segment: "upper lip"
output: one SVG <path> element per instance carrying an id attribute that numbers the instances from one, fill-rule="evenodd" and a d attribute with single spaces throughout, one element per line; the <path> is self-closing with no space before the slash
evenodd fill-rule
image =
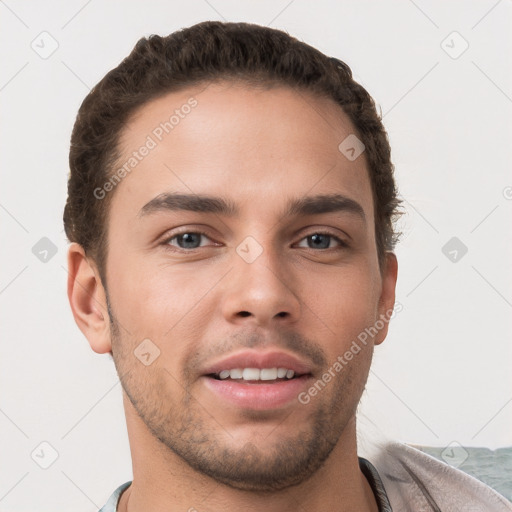
<path id="1" fill-rule="evenodd" d="M 281 351 L 256 352 L 256 351 L 245 350 L 230 355 L 213 363 L 206 368 L 203 373 L 204 375 L 217 374 L 224 370 L 229 370 L 237 368 L 256 368 L 260 369 L 267 368 L 284 368 L 293 370 L 296 375 L 301 375 L 311 373 L 312 369 L 312 365 L 292 355 Z"/>

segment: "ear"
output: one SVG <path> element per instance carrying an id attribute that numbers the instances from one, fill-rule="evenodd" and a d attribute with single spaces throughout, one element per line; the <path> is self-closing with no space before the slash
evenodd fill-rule
<path id="1" fill-rule="evenodd" d="M 88 259 L 82 246 L 73 242 L 68 249 L 68 276 L 67 291 L 70 304 L 75 321 L 82 332 L 88 340 L 91 347 L 95 352 L 103 354 L 111 351 L 110 327 L 106 301 L 106 294 L 97 269 L 93 262 Z"/>
<path id="2" fill-rule="evenodd" d="M 386 259 L 382 275 L 382 288 L 378 306 L 378 315 L 379 327 L 381 322 L 385 325 L 377 331 L 378 332 L 374 339 L 374 345 L 378 345 L 383 342 L 387 335 L 390 318 L 393 312 L 395 305 L 395 293 L 398 269 L 398 262 L 395 254 L 391 252 L 386 252 Z"/>

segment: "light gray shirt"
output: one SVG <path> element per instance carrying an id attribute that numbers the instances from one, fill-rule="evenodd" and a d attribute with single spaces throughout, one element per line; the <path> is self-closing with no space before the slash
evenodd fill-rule
<path id="1" fill-rule="evenodd" d="M 512 512 L 512 503 L 490 487 L 469 475 L 416 449 L 401 443 L 392 442 L 384 445 L 371 464 L 367 459 L 359 457 L 359 466 L 371 486 L 380 512 Z M 99 512 L 116 512 L 120 496 L 130 485 L 130 480 L 117 488 Z"/>

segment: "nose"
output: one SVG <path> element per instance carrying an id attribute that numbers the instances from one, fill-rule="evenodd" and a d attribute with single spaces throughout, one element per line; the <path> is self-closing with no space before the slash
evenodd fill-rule
<path id="1" fill-rule="evenodd" d="M 244 325 L 250 323 L 262 327 L 270 327 L 276 322 L 276 327 L 291 324 L 299 320 L 301 312 L 301 303 L 297 295 L 298 281 L 291 268 L 271 248 L 262 246 L 262 252 L 254 261 L 246 260 L 236 252 L 233 257 L 234 268 L 228 275 L 222 291 L 222 312 L 225 319 L 229 322 Z"/>

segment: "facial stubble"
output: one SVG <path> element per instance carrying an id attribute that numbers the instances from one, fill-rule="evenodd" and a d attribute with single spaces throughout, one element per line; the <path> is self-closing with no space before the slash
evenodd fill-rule
<path id="1" fill-rule="evenodd" d="M 122 386 L 134 409 L 149 431 L 163 446 L 164 450 L 169 450 L 195 471 L 234 489 L 263 493 L 279 491 L 302 483 L 314 475 L 329 457 L 350 420 L 354 416 L 367 379 L 369 364 L 363 355 L 360 364 L 349 364 L 329 385 L 332 389 L 323 389 L 308 405 L 298 403 L 263 440 L 261 436 L 242 443 L 235 441 L 234 429 L 221 414 L 214 417 L 195 397 L 191 390 L 193 382 L 188 377 L 192 372 L 184 370 L 180 381 L 164 366 L 155 363 L 150 366 L 143 365 L 133 353 L 137 343 L 122 332 L 107 295 L 107 306 L 110 322 L 113 358 Z M 265 415 L 257 411 L 241 411 L 239 416 L 255 425 L 265 421 Z M 308 413 L 305 417 L 303 408 L 307 408 Z"/>

